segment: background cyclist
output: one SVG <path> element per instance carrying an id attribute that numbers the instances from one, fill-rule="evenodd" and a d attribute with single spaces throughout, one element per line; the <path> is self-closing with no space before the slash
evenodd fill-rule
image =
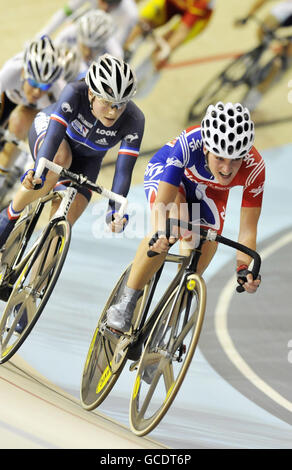
<path id="1" fill-rule="evenodd" d="M 45 34 L 53 35 L 59 28 L 64 26 L 65 22 L 72 20 L 80 14 L 84 13 L 88 8 L 95 9 L 95 8 L 107 12 L 112 17 L 114 24 L 114 30 L 112 38 L 122 48 L 127 37 L 138 20 L 138 9 L 135 0 L 89 0 L 69 0 L 63 8 L 57 11 L 37 36 Z M 116 52 L 111 51 L 112 54 L 116 54 Z"/>
<path id="2" fill-rule="evenodd" d="M 56 101 L 60 94 L 65 84 L 61 76 L 63 69 L 60 53 L 48 36 L 32 42 L 27 46 L 24 52 L 18 54 L 7 61 L 0 71 L 1 108 L 0 111 L 0 126 L 5 127 L 20 140 L 26 139 L 33 120 L 39 110 L 44 107 Z M 5 179 L 20 152 L 16 145 L 12 143 L 6 143 L 0 151 L 0 191 Z"/>
<path id="3" fill-rule="evenodd" d="M 168 216 L 191 221 L 221 233 L 223 228 L 229 191 L 233 186 L 243 186 L 238 242 L 256 250 L 257 227 L 261 209 L 265 176 L 265 163 L 253 145 L 254 139 L 254 125 L 250 118 L 249 111 L 240 104 L 220 103 L 209 106 L 201 125 L 191 127 L 183 131 L 179 137 L 167 143 L 151 159 L 145 172 L 144 185 L 148 201 L 151 207 L 151 220 L 152 230 L 141 243 L 136 254 L 125 290 L 119 302 L 108 309 L 107 325 L 119 331 L 128 331 L 136 302 L 143 288 L 161 265 L 169 248 L 169 243 L 175 242 L 179 234 L 172 235 L 168 240 L 165 236 L 165 221 Z M 245 254 L 237 252 L 237 277 L 248 276 L 243 288 L 250 293 L 256 292 L 261 280 L 254 280 L 248 269 L 250 258 Z M 203 246 L 197 272 L 202 273 L 210 263 L 217 249 L 217 242 L 206 242 Z M 182 254 L 188 254 L 194 246 L 195 240 L 188 238 L 189 234 L 183 233 L 180 250 Z M 150 259 L 147 255 L 151 238 L 154 242 L 151 249 L 160 254 Z M 158 231 L 159 237 L 153 237 Z"/>
<path id="4" fill-rule="evenodd" d="M 263 81 L 258 86 L 251 89 L 245 98 L 244 103 L 252 112 L 259 103 L 262 98 L 264 93 L 269 89 L 271 85 L 278 76 L 279 71 L 283 68 L 283 65 L 288 68 L 291 64 L 292 50 L 292 34 L 290 39 L 285 47 L 285 52 L 283 55 L 283 44 L 277 44 L 277 40 L 271 44 L 271 49 L 276 56 L 278 56 L 277 60 L 274 60 L 271 69 Z M 284 1 L 278 1 L 271 9 L 262 21 L 257 33 L 259 42 L 263 42 L 266 31 L 274 31 L 280 28 L 288 27 L 292 26 L 292 0 L 286 0 Z M 244 18 L 236 20 L 235 25 L 238 26 L 244 25 L 262 6 L 266 4 L 269 0 L 257 0 L 252 6 Z"/>
<path id="5" fill-rule="evenodd" d="M 170 27 L 162 36 L 165 41 L 163 49 L 158 45 L 153 54 L 153 61 L 156 69 L 160 69 L 169 59 L 173 51 L 183 43 L 192 39 L 204 30 L 210 20 L 216 0 L 149 0 L 141 10 L 139 23 L 134 27 L 126 41 L 124 47 L 128 52 L 129 57 L 137 38 L 154 29 L 169 23 L 174 16 L 178 15 L 179 19 L 175 22 L 170 24 Z"/>
<path id="6" fill-rule="evenodd" d="M 99 56 L 107 52 L 116 57 L 123 57 L 123 51 L 121 47 L 113 37 L 111 37 L 114 27 L 113 21 L 111 16 L 103 11 L 95 9 L 88 12 L 83 15 L 75 22 L 69 25 L 60 32 L 55 39 L 55 44 L 58 45 L 65 59 L 64 66 L 64 77 L 66 81 L 70 81 L 84 77 L 91 62 Z"/>

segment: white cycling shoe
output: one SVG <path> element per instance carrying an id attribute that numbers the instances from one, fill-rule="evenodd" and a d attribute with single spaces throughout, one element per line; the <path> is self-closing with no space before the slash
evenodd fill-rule
<path id="1" fill-rule="evenodd" d="M 130 330 L 132 318 L 136 305 L 138 299 L 142 291 L 139 291 L 126 287 L 124 292 L 121 297 L 120 301 L 116 304 L 110 307 L 107 312 L 107 326 L 121 332 L 126 332 Z"/>

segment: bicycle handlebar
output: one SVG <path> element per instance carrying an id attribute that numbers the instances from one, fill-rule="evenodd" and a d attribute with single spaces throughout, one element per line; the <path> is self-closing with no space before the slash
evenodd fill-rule
<path id="1" fill-rule="evenodd" d="M 121 205 L 120 206 L 118 213 L 121 218 L 125 214 L 128 201 L 126 198 L 119 194 L 113 192 L 105 188 L 98 184 L 92 182 L 85 176 L 81 174 L 76 174 L 51 161 L 47 159 L 42 157 L 39 161 L 35 173 L 35 178 L 40 178 L 43 173 L 45 169 L 47 169 L 61 176 L 68 178 L 79 186 L 85 187 Z"/>
<path id="2" fill-rule="evenodd" d="M 251 270 L 252 276 L 253 274 L 253 279 L 257 279 L 258 277 L 261 265 L 261 258 L 259 254 L 254 250 L 246 246 L 225 237 L 219 234 L 215 230 L 209 229 L 205 229 L 199 226 L 200 234 L 200 238 L 207 241 L 215 241 L 235 249 L 244 253 L 251 257 L 253 260 L 253 266 Z M 198 227 L 188 222 L 180 221 L 173 219 L 168 219 L 166 222 L 166 230 L 165 234 L 166 238 L 169 238 L 171 234 L 173 225 L 174 226 L 182 228 L 194 233 L 194 229 L 198 231 Z M 150 258 L 159 254 L 159 253 L 149 250 L 147 254 Z M 237 286 L 237 292 L 243 292 L 244 288 L 241 286 Z"/>

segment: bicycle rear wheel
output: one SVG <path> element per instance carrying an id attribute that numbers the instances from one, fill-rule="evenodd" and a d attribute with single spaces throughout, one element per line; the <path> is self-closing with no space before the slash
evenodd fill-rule
<path id="1" fill-rule="evenodd" d="M 131 267 L 130 265 L 122 274 L 111 294 L 106 304 L 100 317 L 88 351 L 83 371 L 80 390 L 80 396 L 82 407 L 87 410 L 92 410 L 99 406 L 104 400 L 110 392 L 122 371 L 127 359 L 127 347 L 129 343 L 126 336 L 116 334 L 106 327 L 106 316 L 108 308 L 117 302 L 123 290 L 128 278 Z"/>
<path id="2" fill-rule="evenodd" d="M 214 104 L 219 101 L 224 101 L 227 99 L 232 102 L 241 101 L 242 97 L 246 92 L 246 88 L 249 87 L 249 82 L 252 75 L 253 71 L 262 52 L 262 45 L 246 53 L 241 55 L 233 60 L 226 67 L 216 78 L 211 80 L 207 85 L 205 85 L 191 106 L 187 115 L 188 122 L 197 121 L 202 120 L 207 108 L 210 104 Z"/>
<path id="3" fill-rule="evenodd" d="M 62 269 L 69 248 L 71 235 L 71 228 L 69 223 L 63 220 L 58 222 L 50 227 L 49 231 L 44 232 L 39 241 L 37 248 L 33 251 L 16 278 L 14 286 L 6 305 L 5 309 L 0 320 L 0 364 L 4 363 L 12 357 L 22 344 L 29 334 L 42 312 L 53 290 Z M 20 332 L 18 328 L 19 322 L 22 322 L 23 330 Z"/>
<path id="4" fill-rule="evenodd" d="M 202 326 L 206 302 L 206 290 L 204 280 L 196 274 L 192 274 L 187 277 L 185 285 L 181 289 L 177 288 L 173 291 L 160 314 L 149 336 L 139 364 L 130 402 L 130 423 L 131 429 L 136 435 L 141 436 L 147 434 L 157 426 L 171 405 L 182 383 L 195 351 L 199 338 Z"/>

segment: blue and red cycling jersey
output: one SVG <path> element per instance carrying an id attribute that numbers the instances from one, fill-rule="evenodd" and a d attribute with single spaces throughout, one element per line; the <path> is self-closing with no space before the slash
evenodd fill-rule
<path id="1" fill-rule="evenodd" d="M 226 186 L 219 184 L 208 170 L 203 149 L 203 144 L 200 126 L 193 126 L 183 131 L 179 137 L 167 143 L 152 157 L 145 171 L 144 186 L 149 204 L 152 205 L 156 198 L 159 182 L 163 181 L 179 187 L 180 191 L 185 195 L 186 201 L 190 204 L 199 202 L 201 215 L 200 220 L 201 225 L 212 228 L 222 233 L 229 191 L 234 186 L 243 186 L 242 200 L 241 207 L 260 207 L 262 202 L 265 178 L 265 165 L 263 159 L 254 146 L 247 156 L 243 158 L 242 165 L 230 185 Z"/>
<path id="2" fill-rule="evenodd" d="M 33 156 L 36 161 L 43 156 L 52 161 L 63 139 L 66 139 L 70 146 L 72 153 L 72 164 L 70 169 L 88 176 L 92 181 L 96 180 L 103 159 L 109 149 L 120 143 L 112 189 L 116 193 L 126 196 L 129 190 L 133 168 L 139 153 L 144 130 L 144 115 L 133 101 L 128 102 L 126 108 L 113 126 L 107 127 L 94 117 L 90 109 L 88 94 L 88 88 L 84 80 L 69 83 L 64 89 L 57 102 L 49 106 L 38 113 L 31 128 L 29 138 L 30 146 Z"/>

